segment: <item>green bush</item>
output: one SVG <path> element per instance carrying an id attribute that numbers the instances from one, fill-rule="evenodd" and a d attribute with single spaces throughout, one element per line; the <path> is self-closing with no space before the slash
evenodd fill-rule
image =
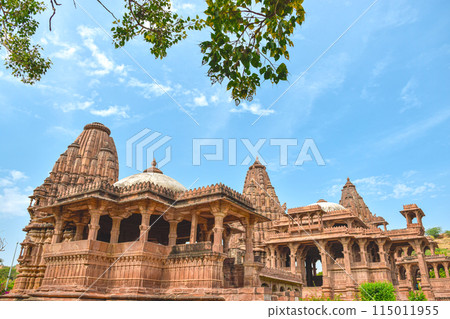
<path id="1" fill-rule="evenodd" d="M 425 295 L 421 289 L 417 290 L 419 291 L 410 291 L 408 296 L 408 300 L 411 301 L 427 301 L 427 299 Z"/>
<path id="2" fill-rule="evenodd" d="M 376 282 L 372 283 L 364 283 L 359 286 L 360 296 L 362 301 L 395 301 L 396 297 L 395 290 L 393 284 L 389 282 Z"/>

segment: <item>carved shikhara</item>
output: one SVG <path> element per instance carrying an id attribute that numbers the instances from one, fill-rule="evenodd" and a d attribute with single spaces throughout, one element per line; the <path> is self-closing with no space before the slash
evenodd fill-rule
<path id="1" fill-rule="evenodd" d="M 184 191 L 174 190 L 156 182 L 147 181 L 126 186 L 118 186 L 119 167 L 116 149 L 109 129 L 100 123 L 90 123 L 59 158 L 43 184 L 34 190 L 29 208 L 30 222 L 24 229 L 26 233 L 19 259 L 19 273 L 13 291 L 3 298 L 48 300 L 55 299 L 76 299 L 195 300 L 293 300 L 312 295 L 339 296 L 343 299 L 354 300 L 359 283 L 386 280 L 394 284 L 399 299 L 404 300 L 409 292 L 420 285 L 429 300 L 450 298 L 449 257 L 435 254 L 436 243 L 424 234 L 422 219 L 425 215 L 416 204 L 404 205 L 401 213 L 406 219 L 406 229 L 387 230 L 385 219 L 372 213 L 349 179 L 343 187 L 339 205 L 321 200 L 311 205 L 288 209 L 286 204 L 281 205 L 264 165 L 257 159 L 248 169 L 242 194 L 221 183 Z M 143 174 L 163 174 L 155 162 Z M 447 278 L 429 278 L 430 268 L 436 273 L 444 271 Z M 320 260 L 322 276 L 317 267 Z"/>

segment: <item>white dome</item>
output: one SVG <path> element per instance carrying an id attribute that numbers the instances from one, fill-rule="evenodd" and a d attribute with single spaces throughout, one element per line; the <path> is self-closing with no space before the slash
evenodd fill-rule
<path id="1" fill-rule="evenodd" d="M 114 184 L 114 186 L 121 187 L 125 187 L 130 186 L 141 183 L 150 182 L 154 183 L 156 185 L 166 188 L 175 192 L 181 192 L 187 190 L 183 185 L 174 179 L 166 175 L 159 173 L 145 172 L 126 177 L 120 180 Z"/>
<path id="2" fill-rule="evenodd" d="M 319 205 L 323 211 L 324 210 L 326 212 L 337 211 L 346 209 L 345 208 L 345 207 L 337 203 L 323 201 L 319 201 L 319 202 L 308 205 L 307 206 Z"/>

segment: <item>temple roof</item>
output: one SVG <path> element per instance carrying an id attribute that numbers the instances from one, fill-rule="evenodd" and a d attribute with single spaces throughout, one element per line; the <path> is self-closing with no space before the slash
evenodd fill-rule
<path id="1" fill-rule="evenodd" d="M 126 187 L 142 183 L 150 182 L 154 184 L 165 188 L 170 190 L 174 192 L 182 192 L 188 190 L 183 185 L 174 179 L 166 175 L 164 175 L 162 171 L 156 167 L 156 161 L 157 160 L 153 159 L 152 166 L 144 171 L 144 172 L 129 176 L 122 179 L 115 183 L 114 186 L 119 187 Z"/>
<path id="2" fill-rule="evenodd" d="M 316 205 L 320 206 L 321 209 L 326 212 L 337 211 L 341 210 L 345 210 L 346 208 L 338 203 L 328 202 L 322 199 L 316 203 L 310 204 L 305 207 L 307 207 Z"/>

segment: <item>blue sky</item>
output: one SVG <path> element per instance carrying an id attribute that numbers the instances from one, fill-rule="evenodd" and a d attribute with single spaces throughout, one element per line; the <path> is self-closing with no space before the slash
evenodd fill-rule
<path id="1" fill-rule="evenodd" d="M 8 265 L 11 260 L 15 242 L 23 240 L 25 234 L 21 230 L 28 222 L 28 196 L 48 175 L 58 157 L 76 137 L 87 122 L 100 121 L 110 128 L 119 153 L 120 178 L 137 173 L 136 169 L 126 166 L 126 140 L 146 128 L 171 138 L 172 160 L 161 170 L 188 187 L 196 180 L 195 187 L 221 182 L 241 192 L 247 167 L 240 164 L 249 154 L 240 139 L 248 139 L 253 145 L 260 139 L 267 139 L 260 152 L 268 164 L 268 171 L 281 202 L 291 207 L 307 205 L 321 198 L 337 202 L 347 176 L 351 178 L 373 213 L 386 217 L 390 229 L 406 227 L 405 219 L 399 214 L 403 204 L 416 203 L 425 211 L 425 227 L 439 226 L 450 229 L 447 220 L 450 183 L 450 101 L 450 3 L 446 1 L 396 1 L 380 0 L 271 108 L 267 109 L 332 42 L 370 5 L 373 1 L 305 1 L 306 20 L 294 35 L 295 47 L 290 50 L 289 82 L 275 86 L 265 82 L 251 103 L 247 102 L 236 108 L 224 86 L 211 85 L 202 66 L 198 44 L 207 34 L 197 33 L 170 50 L 165 60 L 154 60 L 145 43 L 137 40 L 127 44 L 126 51 L 114 49 L 111 40 L 99 26 L 109 31 L 112 18 L 96 3 L 84 0 L 79 3 L 96 19 L 95 23 L 81 8 L 75 9 L 69 2 L 60 7 L 53 21 L 54 32 L 47 31 L 48 12 L 41 19 L 41 29 L 34 39 L 41 44 L 53 61 L 53 67 L 37 85 L 28 86 L 12 78 L 4 67 L 0 68 L 0 234 L 8 243 L 7 251 L 0 254 Z M 225 139 L 224 161 L 202 161 L 200 166 L 192 166 L 192 142 L 195 137 Z M 318 166 L 313 160 L 298 166 L 293 165 L 306 138 L 313 139 L 325 161 L 326 166 Z M 289 147 L 289 166 L 280 166 L 278 147 L 269 145 L 270 138 L 298 139 L 300 145 Z M 182 14 L 202 12 L 203 1 L 174 1 L 175 8 Z M 237 165 L 228 165 L 229 139 L 237 139 Z M 116 4 L 109 7 L 119 16 L 122 8 Z M 155 154 L 157 159 L 163 158 L 165 148 L 160 148 Z M 197 121 L 199 126 L 179 108 L 178 103 Z M 171 97 L 164 93 L 152 79 L 156 79 Z M 253 125 L 263 111 L 263 116 Z"/>

